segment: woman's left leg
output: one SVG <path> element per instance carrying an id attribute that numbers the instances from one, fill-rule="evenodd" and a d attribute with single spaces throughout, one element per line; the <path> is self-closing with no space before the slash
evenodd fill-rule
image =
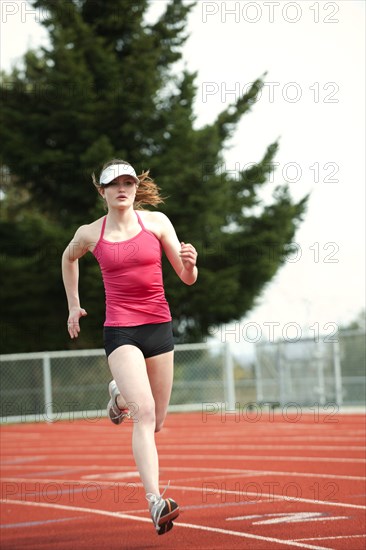
<path id="1" fill-rule="evenodd" d="M 174 363 L 174 350 L 166 353 L 151 357 L 146 359 L 147 372 L 151 388 L 155 403 L 155 412 L 156 422 L 155 431 L 157 432 L 161 430 L 166 416 L 171 394 L 173 381 Z"/>

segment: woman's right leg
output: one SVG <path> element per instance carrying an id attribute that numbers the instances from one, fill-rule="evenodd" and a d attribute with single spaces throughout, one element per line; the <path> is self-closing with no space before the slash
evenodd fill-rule
<path id="1" fill-rule="evenodd" d="M 142 353 L 137 347 L 130 345 L 123 345 L 114 350 L 107 358 L 112 375 L 123 398 L 131 412 L 134 423 L 132 442 L 133 455 L 146 493 L 151 493 L 159 495 L 159 471 L 158 458 L 155 441 L 155 405 L 146 368 L 145 360 Z M 124 406 L 124 402 L 117 401 L 119 406 Z"/>

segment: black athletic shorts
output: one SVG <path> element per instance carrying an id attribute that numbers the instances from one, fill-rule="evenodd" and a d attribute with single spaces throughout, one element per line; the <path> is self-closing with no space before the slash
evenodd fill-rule
<path id="1" fill-rule="evenodd" d="M 174 344 L 172 326 L 172 321 L 162 323 L 123 327 L 105 326 L 103 332 L 104 346 L 107 357 L 117 348 L 126 344 L 136 346 L 142 351 L 144 358 L 148 358 L 174 350 Z"/>

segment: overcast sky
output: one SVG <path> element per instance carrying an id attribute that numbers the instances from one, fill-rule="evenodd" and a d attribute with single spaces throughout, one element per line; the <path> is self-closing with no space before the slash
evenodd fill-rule
<path id="1" fill-rule="evenodd" d="M 267 146 L 280 136 L 280 148 L 275 160 L 278 164 L 270 189 L 287 181 L 294 198 L 298 199 L 310 192 L 311 196 L 306 217 L 294 240 L 297 244 L 297 256 L 291 256 L 258 300 L 258 306 L 237 324 L 221 328 L 221 333 L 226 340 L 255 340 L 258 334 L 268 339 L 271 322 L 276 327 L 275 336 L 295 337 L 300 326 L 303 334 L 331 333 L 337 325 L 349 322 L 365 307 L 365 60 L 365 4 L 364 0 L 308 1 L 230 1 L 222 2 L 200 1 L 192 13 L 187 27 L 190 37 L 184 48 L 184 59 L 188 69 L 198 71 L 196 104 L 197 126 L 213 121 L 217 114 L 248 88 L 253 81 L 267 71 L 263 92 L 250 114 L 243 117 L 225 155 L 226 168 L 234 174 L 246 165 L 260 160 Z M 1 17 L 2 28 L 0 60 L 2 69 L 8 70 L 13 63 L 20 59 L 26 49 L 47 43 L 47 35 L 39 23 L 43 13 L 32 10 L 26 2 L 3 2 Z M 150 18 L 155 18 L 164 8 L 165 0 L 151 2 Z M 264 196 L 270 197 L 269 189 Z"/>

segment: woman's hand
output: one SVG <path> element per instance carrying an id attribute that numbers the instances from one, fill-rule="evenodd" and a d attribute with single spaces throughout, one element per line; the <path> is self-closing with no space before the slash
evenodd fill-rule
<path id="1" fill-rule="evenodd" d="M 71 338 L 77 338 L 80 331 L 80 327 L 79 322 L 80 317 L 86 316 L 87 314 L 86 310 L 82 308 L 78 307 L 72 307 L 70 310 L 68 319 L 67 324 L 68 331 Z"/>
<path id="2" fill-rule="evenodd" d="M 192 244 L 188 243 L 181 242 L 181 249 L 179 253 L 179 255 L 183 264 L 184 269 L 187 271 L 192 272 L 195 266 L 196 266 L 197 256 L 197 252 L 193 246 Z"/>

